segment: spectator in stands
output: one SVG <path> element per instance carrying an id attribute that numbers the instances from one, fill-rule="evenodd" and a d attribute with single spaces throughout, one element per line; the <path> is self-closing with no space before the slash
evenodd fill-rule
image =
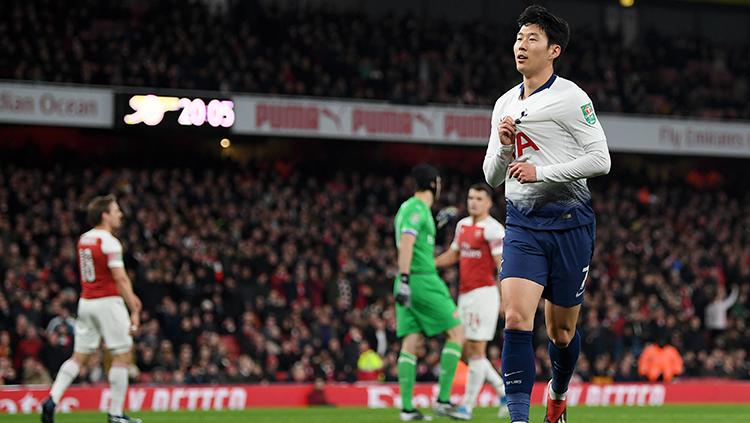
<path id="1" fill-rule="evenodd" d="M 0 16 L 13 16 L 13 25 L 0 25 L 0 79 L 9 79 L 125 86 L 177 88 L 390 100 L 397 103 L 422 104 L 429 102 L 491 105 L 507 88 L 519 82 L 514 68 L 503 61 L 496 40 L 517 31 L 514 21 L 504 25 L 485 19 L 465 22 L 414 16 L 411 12 L 370 17 L 357 12 L 314 6 L 279 8 L 278 2 L 228 1 L 225 13 L 212 13 L 211 2 L 141 2 L 134 8 L 131 2 L 96 2 L 77 0 L 50 3 L 37 0 L 5 0 L 0 3 Z M 749 84 L 750 66 L 747 43 L 724 47 L 690 32 L 683 37 L 650 31 L 626 45 L 623 37 L 604 28 L 573 28 L 588 41 L 582 46 L 571 44 L 558 70 L 568 78 L 582 81 L 600 111 L 698 116 L 711 118 L 750 119 L 750 104 L 746 101 Z M 192 37 L 185 37 L 181 29 L 190 28 Z M 294 274 L 294 268 L 286 266 L 287 273 Z"/>
<path id="2" fill-rule="evenodd" d="M 13 384 L 18 383 L 16 371 L 13 366 L 11 360 L 5 357 L 0 357 L 0 384 Z"/>
<path id="3" fill-rule="evenodd" d="M 283 174 L 274 170 L 230 165 L 190 169 L 164 167 L 149 170 L 113 167 L 105 172 L 83 171 L 63 163 L 51 169 L 25 169 L 3 161 L 0 174 L 0 270 L 0 336 L 0 378 L 7 384 L 22 380 L 23 359 L 35 353 L 50 374 L 56 374 L 60 361 L 53 357 L 69 355 L 71 334 L 64 322 L 74 308 L 77 282 L 74 244 L 80 229 L 81 205 L 94 194 L 122 186 L 121 204 L 133 218 L 121 231 L 136 290 L 147 290 L 153 302 L 142 314 L 142 325 L 135 337 L 140 382 L 168 383 L 255 382 L 290 381 L 297 377 L 308 382 L 319 376 L 328 382 L 355 381 L 364 343 L 382 358 L 384 380 L 395 380 L 394 302 L 389 289 L 395 261 L 389 213 L 403 195 L 389 170 L 322 173 L 285 165 Z M 598 252 L 591 264 L 589 295 L 582 311 L 583 353 L 575 379 L 589 381 L 598 376 L 616 380 L 634 380 L 633 369 L 643 349 L 642 341 L 658 334 L 682 334 L 669 340 L 685 357 L 683 376 L 750 377 L 746 351 L 750 346 L 748 242 L 741 234 L 750 198 L 720 185 L 698 192 L 684 184 L 650 190 L 648 202 L 639 201 L 640 182 L 626 175 L 614 175 L 606 186 L 592 184 L 593 200 L 603 215 L 597 233 Z M 707 287 L 717 284 L 722 274 L 740 285 L 735 305 L 727 311 L 726 328 L 709 344 L 705 316 L 713 297 L 706 297 Z M 440 343 L 425 342 L 418 378 L 423 381 L 435 381 Z M 471 180 L 447 171 L 444 198 L 457 205 Z M 499 367 L 499 339 L 487 349 L 494 366 Z M 78 382 L 92 383 L 101 380 L 101 370 L 81 375 Z M 281 265 L 288 269 L 289 281 L 270 281 Z M 538 379 L 548 379 L 549 363 L 540 359 Z M 306 294 L 300 298 L 296 285 L 301 281 Z M 446 282 L 455 283 L 455 274 L 446 274 Z M 215 272 L 217 260 L 222 263 L 223 272 Z M 44 330 L 55 320 L 55 331 Z"/>
<path id="4" fill-rule="evenodd" d="M 23 371 L 21 383 L 25 385 L 48 385 L 52 383 L 52 378 L 42 364 L 33 357 L 26 357 L 23 362 Z"/>
<path id="5" fill-rule="evenodd" d="M 682 357 L 675 347 L 667 344 L 666 339 L 662 337 L 656 343 L 648 344 L 639 358 L 638 367 L 638 373 L 647 379 L 651 382 L 655 382 L 661 380 L 666 383 L 670 383 L 674 377 L 682 374 L 684 370 Z"/>
<path id="6" fill-rule="evenodd" d="M 15 352 L 15 359 L 14 364 L 17 369 L 21 367 L 23 360 L 29 357 L 36 359 L 40 359 L 40 352 L 42 351 L 44 344 L 42 340 L 38 335 L 38 328 L 30 324 L 22 333 L 21 338 L 18 342 Z"/>
<path id="7" fill-rule="evenodd" d="M 719 286 L 717 290 L 716 295 L 712 302 L 706 306 L 704 319 L 706 328 L 715 332 L 720 332 L 726 330 L 728 326 L 727 313 L 730 308 L 734 305 L 737 300 L 739 295 L 739 291 L 738 287 L 734 286 L 729 296 L 726 296 L 726 291 L 723 286 Z"/>
<path id="8" fill-rule="evenodd" d="M 361 381 L 369 381 L 380 380 L 383 378 L 382 371 L 384 364 L 382 358 L 372 349 L 371 349 L 368 341 L 364 340 L 360 343 L 360 355 L 357 361 L 357 366 L 358 372 L 357 379 Z"/>
<path id="9" fill-rule="evenodd" d="M 638 379 L 636 362 L 632 353 L 628 352 L 622 357 L 617 365 L 616 373 L 614 377 L 614 381 L 621 382 L 630 382 L 637 381 Z"/>
<path id="10" fill-rule="evenodd" d="M 8 331 L 4 330 L 0 332 L 0 358 L 4 358 L 8 359 L 12 357 L 11 340 L 10 334 Z"/>

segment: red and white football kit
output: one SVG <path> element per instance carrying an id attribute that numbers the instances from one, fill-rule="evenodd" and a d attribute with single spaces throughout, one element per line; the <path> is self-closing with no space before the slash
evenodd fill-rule
<path id="1" fill-rule="evenodd" d="M 108 230 L 92 229 L 81 236 L 78 243 L 78 256 L 81 279 L 81 296 L 78 306 L 78 315 L 76 320 L 74 348 L 77 353 L 93 353 L 98 348 L 102 337 L 107 348 L 115 354 L 129 352 L 134 342 L 130 334 L 130 317 L 124 301 L 118 291 L 111 269 L 124 267 L 121 244 Z"/>
<path id="2" fill-rule="evenodd" d="M 500 309 L 500 294 L 496 281 L 497 267 L 493 256 L 502 256 L 503 240 L 505 232 L 503 225 L 490 216 L 478 222 L 474 222 L 473 218 L 470 216 L 460 220 L 457 224 L 454 239 L 450 248 L 459 252 L 460 256 L 459 266 L 460 276 L 458 307 L 465 330 L 467 339 L 475 341 L 489 341 L 494 338 Z"/>

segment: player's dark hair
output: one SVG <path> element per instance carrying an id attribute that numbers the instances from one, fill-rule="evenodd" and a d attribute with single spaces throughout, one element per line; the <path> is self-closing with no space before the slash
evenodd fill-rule
<path id="1" fill-rule="evenodd" d="M 546 8 L 540 5 L 530 5 L 522 12 L 517 21 L 519 27 L 531 24 L 536 24 L 542 29 L 547 36 L 549 45 L 556 44 L 560 46 L 561 50 L 561 54 L 566 50 L 570 37 L 570 29 L 568 23 L 563 19 L 550 13 Z"/>
<path id="2" fill-rule="evenodd" d="M 493 194 L 492 190 L 487 184 L 483 183 L 476 183 L 470 187 L 471 190 L 480 191 L 484 191 L 491 200 L 493 198 Z"/>
<path id="3" fill-rule="evenodd" d="M 102 221 L 102 214 L 109 211 L 111 203 L 116 202 L 116 197 L 110 193 L 109 195 L 94 197 L 89 203 L 87 207 L 87 223 L 92 226 L 99 225 Z"/>
<path id="4" fill-rule="evenodd" d="M 415 191 L 426 191 L 430 190 L 434 192 L 436 189 L 436 181 L 439 175 L 438 170 L 434 167 L 428 164 L 420 164 L 412 168 L 411 175 L 415 183 Z"/>

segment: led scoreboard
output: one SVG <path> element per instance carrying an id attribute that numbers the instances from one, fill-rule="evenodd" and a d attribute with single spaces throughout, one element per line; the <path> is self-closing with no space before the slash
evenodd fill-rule
<path id="1" fill-rule="evenodd" d="M 119 127 L 131 127 L 182 128 L 189 128 L 224 129 L 231 128 L 235 122 L 234 102 L 230 99 L 165 96 L 151 94 L 139 95 L 118 94 L 116 108 L 116 122 Z"/>

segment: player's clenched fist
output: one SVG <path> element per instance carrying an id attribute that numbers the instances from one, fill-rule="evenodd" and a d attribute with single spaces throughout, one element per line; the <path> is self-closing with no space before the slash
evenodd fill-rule
<path id="1" fill-rule="evenodd" d="M 514 121 L 510 116 L 505 116 L 501 122 L 498 129 L 500 140 L 503 145 L 512 145 L 513 141 L 516 131 L 516 125 Z"/>

